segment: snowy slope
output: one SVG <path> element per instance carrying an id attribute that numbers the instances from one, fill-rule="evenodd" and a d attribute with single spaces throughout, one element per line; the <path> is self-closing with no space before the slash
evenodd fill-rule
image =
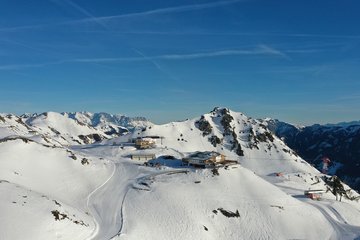
<path id="1" fill-rule="evenodd" d="M 128 193 L 125 210 L 126 219 L 123 230 L 123 239 L 153 239 L 155 235 L 160 239 L 179 239 L 179 235 L 183 239 L 320 239 L 325 235 L 325 239 L 331 235 L 331 227 L 324 217 L 318 212 L 313 213 L 313 208 L 285 193 L 257 176 L 251 171 L 239 167 L 235 169 L 226 170 L 221 169 L 218 176 L 213 176 L 209 170 L 202 170 L 197 173 L 158 176 L 151 185 L 151 191 L 132 191 Z M 239 212 L 239 217 L 228 218 L 219 211 L 221 208 L 228 211 Z"/>
<path id="2" fill-rule="evenodd" d="M 64 145 L 67 145 L 92 143 L 106 138 L 106 136 L 103 132 L 96 129 L 91 126 L 70 118 L 67 116 L 59 113 L 51 112 L 47 112 L 24 119 L 26 123 L 38 132 L 50 138 L 54 139 L 58 142 Z"/>
<path id="3" fill-rule="evenodd" d="M 85 161 L 82 156 L 60 148 L 52 148 L 35 142 L 22 139 L 7 140 L 0 143 L 0 193 L 1 228 L 0 239 L 83 239 L 90 236 L 94 227 L 93 218 L 88 214 L 87 197 L 94 188 L 101 184 L 109 173 L 109 169 L 103 162 L 99 162 L 93 158 L 89 158 Z M 60 214 L 66 214 L 57 221 L 52 211 L 56 211 Z M 20 231 L 11 230 L 16 225 L 20 226 Z"/>
<path id="4" fill-rule="evenodd" d="M 55 140 L 45 136 L 45 135 L 39 132 L 34 128 L 26 124 L 21 117 L 16 116 L 11 114 L 0 114 L 0 141 L 1 139 L 12 138 L 16 138 L 19 136 L 25 137 L 34 141 L 51 146 L 60 146 L 61 144 Z"/>
<path id="5" fill-rule="evenodd" d="M 94 239 L 147 239 L 353 239 L 360 236 L 359 203 L 346 200 L 342 203 L 336 202 L 330 193 L 325 194 L 322 201 L 318 203 L 303 197 L 303 191 L 310 188 L 315 189 L 324 187 L 322 180 L 316 182 L 316 174 L 303 172 L 285 174 L 281 177 L 264 175 L 258 175 L 244 167 L 239 165 L 219 169 L 219 175 L 214 175 L 210 169 L 195 169 L 178 166 L 155 168 L 142 166 L 140 162 L 130 160 L 127 156 L 139 151 L 129 147 L 122 149 L 117 146 L 104 145 L 91 148 L 75 147 L 83 154 L 102 156 L 113 161 L 116 166 L 111 177 L 103 187 L 93 194 L 90 202 L 93 206 L 91 213 L 96 213 L 96 219 L 99 227 Z M 157 152 L 159 156 L 175 153 L 172 149 L 157 148 L 146 152 Z M 235 213 L 239 211 L 239 217 L 229 218 L 223 215 L 219 209 Z M 173 160 L 159 160 L 167 166 L 171 166 Z"/>
<path id="6" fill-rule="evenodd" d="M 212 111 L 196 119 L 160 125 L 154 124 L 138 127 L 126 135 L 83 146 L 71 140 L 81 134 L 90 134 L 97 131 L 78 114 L 78 121 L 66 114 L 49 113 L 45 115 L 26 117 L 31 129 L 53 138 L 58 138 L 46 129 L 55 128 L 60 138 L 64 136 L 66 143 L 74 144 L 66 148 L 60 145 L 56 147 L 34 141 L 33 136 L 8 136 L 0 140 L 0 212 L 0 239 L 174 239 L 356 239 L 360 237 L 360 203 L 343 198 L 343 202 L 337 202 L 331 192 L 324 193 L 321 201 L 314 201 L 304 197 L 304 189 L 327 189 L 322 174 L 299 157 L 278 138 L 274 136 L 263 122 L 225 108 L 216 108 Z M 182 164 L 181 158 L 195 151 L 217 151 L 223 153 L 230 160 L 237 160 L 240 164 L 220 167 L 217 172 L 210 169 L 196 169 Z M 130 141 L 134 137 L 158 137 L 156 148 L 138 151 Z M 129 159 L 132 154 L 155 154 L 156 158 L 149 163 L 161 163 L 155 167 L 145 166 L 143 162 Z M 355 198 L 360 197 L 346 185 L 345 190 Z M 21 231 L 16 231 L 14 226 L 20 226 Z M 175 159 L 164 158 L 170 155 Z"/>
<path id="7" fill-rule="evenodd" d="M 0 114 L 0 138 L 4 138 L 5 137 L 18 135 L 25 136 L 30 136 L 34 134 L 35 132 L 36 131 L 29 126 L 24 123 L 20 117 L 10 114 Z"/>

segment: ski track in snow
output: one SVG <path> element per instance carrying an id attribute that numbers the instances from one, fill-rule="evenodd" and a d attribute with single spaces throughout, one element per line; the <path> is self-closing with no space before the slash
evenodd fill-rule
<path id="1" fill-rule="evenodd" d="M 92 213 L 95 225 L 95 228 L 89 239 L 120 239 L 124 225 L 124 210 L 127 194 L 132 189 L 132 185 L 137 184 L 142 181 L 150 179 L 160 175 L 185 172 L 182 170 L 176 170 L 152 173 L 139 177 L 139 172 L 130 176 L 127 181 L 121 180 L 125 184 L 119 185 L 115 184 L 122 182 L 116 180 L 123 177 L 121 172 L 124 168 L 123 163 L 116 163 L 112 160 L 108 160 L 113 166 L 113 170 L 109 178 L 89 194 L 87 200 L 87 206 L 90 212 Z M 360 227 L 349 225 L 337 210 L 329 204 L 319 203 L 315 201 L 310 201 L 307 199 L 303 199 L 302 201 L 318 209 L 331 225 L 333 227 L 334 231 L 330 237 L 331 240 L 340 239 L 346 240 L 355 239 L 360 235 Z M 96 201 L 99 201 L 103 207 L 110 209 L 107 211 L 97 211 L 96 205 Z M 106 221 L 106 217 L 109 220 L 108 213 L 113 213 L 110 221 Z M 115 201 L 107 201 L 112 198 L 113 199 L 118 199 Z M 117 186 L 115 189 L 118 192 L 114 192 L 114 187 Z M 293 190 L 300 190 L 295 188 L 290 188 Z M 111 227 L 107 225 L 111 223 Z M 96 194 L 100 194 L 97 197 Z M 104 197 L 106 195 L 109 197 Z"/>
<path id="2" fill-rule="evenodd" d="M 90 239 L 111 239 L 118 234 L 118 230 L 118 225 L 122 226 L 123 219 L 122 218 L 122 209 L 129 186 L 130 182 L 126 181 L 120 182 L 122 181 L 117 180 L 123 176 L 118 172 L 121 171 L 121 163 L 120 166 L 113 162 L 114 166 L 113 173 L 109 179 L 105 182 L 97 189 L 92 193 L 92 197 L 89 202 L 89 205 L 95 219 L 97 227 Z M 121 183 L 123 184 L 116 184 Z"/>
<path id="3" fill-rule="evenodd" d="M 130 189 L 129 187 L 128 187 L 126 192 L 125 192 L 124 196 L 122 200 L 120 212 L 120 221 L 121 219 L 120 227 L 119 231 L 112 237 L 109 239 L 111 240 L 121 236 L 123 227 L 124 225 L 124 205 L 126 198 L 127 195 Z"/>
<path id="4" fill-rule="evenodd" d="M 146 180 L 160 175 L 186 172 L 183 170 L 175 170 L 151 173 L 140 177 L 138 176 L 139 172 L 135 171 L 135 173 L 130 173 L 123 172 L 125 168 L 125 163 L 118 163 L 112 160 L 108 160 L 113 166 L 113 170 L 108 179 L 90 193 L 87 198 L 87 207 L 94 219 L 95 228 L 89 238 L 90 239 L 113 239 L 121 236 L 124 223 L 124 208 L 127 194 L 131 190 L 132 186 L 140 181 Z M 129 179 L 124 181 L 124 178 Z"/>
<path id="5" fill-rule="evenodd" d="M 332 240 L 340 239 L 345 240 L 349 240 L 358 239 L 356 238 L 360 236 L 360 227 L 347 224 L 346 220 L 345 220 L 337 210 L 328 204 L 320 203 L 312 200 L 310 201 L 305 201 L 306 203 L 311 205 L 320 211 L 331 225 L 333 226 L 334 232 L 330 238 Z"/>
<path id="6" fill-rule="evenodd" d="M 137 178 L 133 184 L 136 183 L 136 184 L 144 180 L 148 180 L 157 176 L 161 175 L 179 173 L 186 173 L 189 171 L 185 170 L 170 170 L 172 171 L 168 171 L 157 173 L 153 173 Z M 121 206 L 120 212 L 121 218 L 121 222 L 119 232 L 118 230 L 117 234 L 110 238 L 111 239 L 109 240 L 114 239 L 117 237 L 120 239 L 122 232 L 122 231 L 124 224 L 124 210 L 126 197 L 129 192 L 131 189 L 130 185 L 129 183 L 127 190 L 124 195 Z"/>
<path id="7" fill-rule="evenodd" d="M 87 207 L 89 212 L 91 212 L 90 203 L 91 198 L 95 192 L 99 191 L 98 190 L 106 185 L 114 175 L 116 170 L 116 166 L 115 165 L 112 161 L 109 162 L 111 162 L 113 166 L 113 170 L 111 174 L 107 180 L 95 189 L 88 195 L 87 200 Z M 93 212 L 92 214 L 95 227 L 94 230 L 91 235 L 89 239 L 94 239 L 99 229 L 99 225 L 95 217 Z M 98 212 L 96 212 L 96 215 L 98 215 Z"/>
<path id="8" fill-rule="evenodd" d="M 347 223 L 343 216 L 331 205 L 331 203 L 324 200 L 319 202 L 303 197 L 295 197 L 299 200 L 316 208 L 325 217 L 332 227 L 334 231 L 330 237 L 330 240 L 335 240 L 339 239 L 346 240 L 350 240 L 359 239 L 360 233 L 360 227 L 351 225 Z M 303 194 L 299 193 L 303 191 L 299 189 L 294 187 L 285 186 L 276 184 L 280 189 L 283 189 L 286 193 L 286 190 L 290 190 L 292 192 L 301 194 L 296 196 L 299 196 Z"/>

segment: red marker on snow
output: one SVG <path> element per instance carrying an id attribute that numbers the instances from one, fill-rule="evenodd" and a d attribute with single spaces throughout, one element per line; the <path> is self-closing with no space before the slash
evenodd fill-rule
<path id="1" fill-rule="evenodd" d="M 322 173 L 327 174 L 328 170 L 328 166 L 330 162 L 331 162 L 329 158 L 324 156 L 322 159 L 323 163 Z"/>

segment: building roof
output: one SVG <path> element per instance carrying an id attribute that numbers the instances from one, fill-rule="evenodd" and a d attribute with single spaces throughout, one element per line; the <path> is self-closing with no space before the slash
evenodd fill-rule
<path id="1" fill-rule="evenodd" d="M 213 151 L 209 151 L 201 152 L 199 151 L 189 155 L 186 159 L 201 160 L 206 160 L 210 158 L 219 156 L 222 154 Z"/>
<path id="2" fill-rule="evenodd" d="M 162 136 L 158 136 L 150 135 L 148 136 L 141 136 L 134 138 L 137 139 L 142 139 L 146 138 L 157 139 L 166 138 Z"/>
<path id="3" fill-rule="evenodd" d="M 139 138 L 141 139 L 136 139 L 136 142 L 155 142 L 155 140 L 151 138 Z"/>
<path id="4" fill-rule="evenodd" d="M 156 155 L 154 154 L 132 154 L 131 157 L 156 157 Z"/>

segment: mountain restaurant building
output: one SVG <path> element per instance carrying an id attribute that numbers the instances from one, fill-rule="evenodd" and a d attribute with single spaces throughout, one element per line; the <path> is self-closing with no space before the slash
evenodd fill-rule
<path id="1" fill-rule="evenodd" d="M 200 167 L 215 166 L 216 164 L 220 164 L 224 162 L 225 160 L 225 155 L 212 151 L 206 151 L 204 152 L 196 152 L 192 154 L 187 157 L 182 159 L 183 162 L 188 164 L 189 165 L 197 166 Z"/>

